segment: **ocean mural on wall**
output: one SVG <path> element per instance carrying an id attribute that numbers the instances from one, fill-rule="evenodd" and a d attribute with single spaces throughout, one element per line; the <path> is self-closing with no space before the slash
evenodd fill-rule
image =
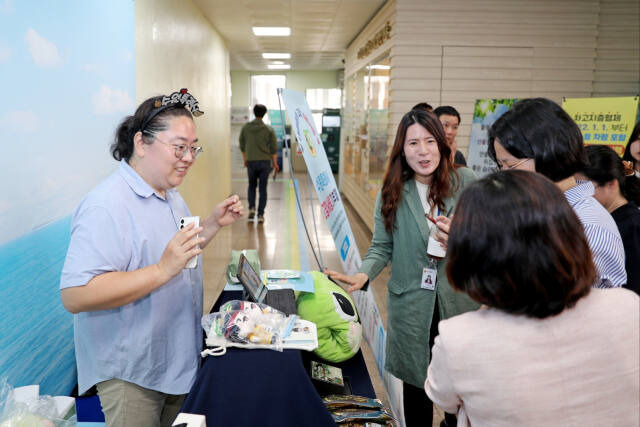
<path id="1" fill-rule="evenodd" d="M 59 299 L 58 282 L 69 238 L 70 215 L 82 196 L 117 167 L 117 162 L 110 157 L 109 149 L 118 121 L 135 110 L 134 0 L 62 0 L 53 2 L 0 0 L 0 75 L 4 100 L 0 104 L 0 138 L 2 150 L 0 161 L 0 315 L 0 376 L 5 376 L 12 386 L 40 383 L 42 394 L 68 394 L 76 383 L 73 338 L 73 316 L 65 311 Z"/>

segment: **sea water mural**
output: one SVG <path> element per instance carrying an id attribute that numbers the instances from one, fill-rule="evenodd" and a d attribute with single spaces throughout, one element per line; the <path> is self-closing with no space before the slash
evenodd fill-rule
<path id="1" fill-rule="evenodd" d="M 0 0 L 0 80 L 3 85 L 4 102 L 0 102 L 0 137 L 2 152 L 0 160 L 0 294 L 0 373 L 14 386 L 39 383 L 43 394 L 68 394 L 75 384 L 75 361 L 73 353 L 73 317 L 64 310 L 59 298 L 58 283 L 69 238 L 70 215 L 84 194 L 117 167 L 108 150 L 118 121 L 135 109 L 134 4 L 132 0 L 65 0 L 50 2 Z"/>

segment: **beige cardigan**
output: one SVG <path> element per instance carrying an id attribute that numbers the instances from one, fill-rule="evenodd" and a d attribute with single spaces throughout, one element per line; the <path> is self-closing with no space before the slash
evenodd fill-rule
<path id="1" fill-rule="evenodd" d="M 440 335 L 435 339 L 432 362 L 429 366 L 425 389 L 432 400 L 447 412 L 459 413 L 458 426 L 638 426 L 640 422 L 640 297 L 627 289 L 612 289 L 594 289 L 573 308 L 547 319 L 511 315 L 501 311 L 486 308 L 454 317 L 439 324 Z"/>

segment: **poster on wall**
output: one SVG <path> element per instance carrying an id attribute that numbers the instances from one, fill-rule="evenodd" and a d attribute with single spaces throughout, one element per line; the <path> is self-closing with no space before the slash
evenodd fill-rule
<path id="1" fill-rule="evenodd" d="M 467 166 L 473 170 L 479 178 L 495 170 L 496 165 L 488 156 L 487 150 L 488 146 L 488 131 L 491 125 L 503 114 L 510 109 L 517 99 L 479 99 L 475 102 L 469 148 L 469 155 L 467 161 Z"/>
<path id="2" fill-rule="evenodd" d="M 285 89 L 279 89 L 292 127 L 292 131 L 300 142 L 298 146 L 303 157 L 321 205 L 322 213 L 329 226 L 345 274 L 356 274 L 362 262 L 329 162 L 320 136 L 317 131 L 310 108 L 302 93 Z M 402 418 L 402 382 L 384 370 L 385 346 L 386 335 L 380 314 L 371 289 L 363 292 L 355 292 L 353 296 L 356 303 L 363 327 L 363 333 L 374 355 L 380 373 L 390 398 L 392 409 L 398 417 Z"/>
<path id="3" fill-rule="evenodd" d="M 622 156 L 627 143 L 634 126 L 638 110 L 639 96 L 631 97 L 587 98 L 563 98 L 562 108 L 567 112 L 580 128 L 586 145 L 607 145 Z"/>

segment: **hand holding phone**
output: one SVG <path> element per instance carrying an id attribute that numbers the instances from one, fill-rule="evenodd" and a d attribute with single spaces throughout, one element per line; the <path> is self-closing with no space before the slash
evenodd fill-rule
<path id="1" fill-rule="evenodd" d="M 189 217 L 183 217 L 180 219 L 179 228 L 182 229 L 188 225 L 193 223 L 195 228 L 199 227 L 200 220 L 199 216 L 191 216 Z M 186 263 L 185 268 L 191 269 L 196 268 L 198 256 L 194 256 Z M 194 238 L 198 238 L 197 234 Z"/>

